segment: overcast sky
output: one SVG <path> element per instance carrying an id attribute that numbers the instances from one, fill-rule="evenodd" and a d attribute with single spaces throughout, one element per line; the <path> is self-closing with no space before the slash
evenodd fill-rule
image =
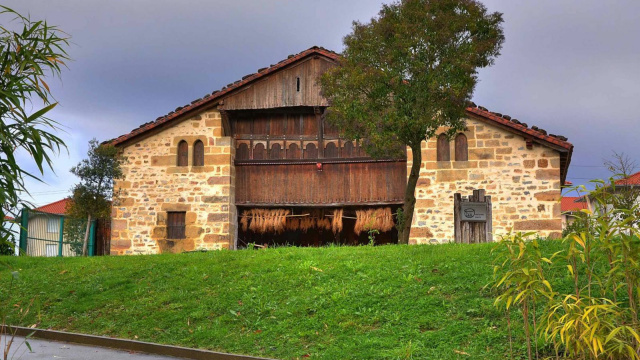
<path id="1" fill-rule="evenodd" d="M 279 1 L 215 0 L 1 0 L 3 4 L 35 19 L 44 19 L 72 35 L 69 69 L 63 72 L 61 81 L 49 81 L 53 94 L 61 104 L 50 116 L 65 126 L 61 137 L 68 143 L 68 149 L 55 160 L 55 174 L 47 172 L 44 184 L 31 184 L 35 204 L 42 205 L 63 198 L 76 180 L 68 170 L 85 156 L 88 141 L 94 137 L 101 141 L 115 137 L 261 68 L 315 45 L 341 52 L 343 36 L 350 32 L 352 20 L 367 21 L 380 10 L 381 0 Z M 485 4 L 490 10 L 504 13 L 506 42 L 494 66 L 482 70 L 474 98 L 475 103 L 545 129 L 551 133 L 565 135 L 575 146 L 568 179 L 579 184 L 608 174 L 602 163 L 615 150 L 640 160 L 639 130 L 637 106 L 640 98 L 640 1 L 564 0 L 485 0 Z"/>

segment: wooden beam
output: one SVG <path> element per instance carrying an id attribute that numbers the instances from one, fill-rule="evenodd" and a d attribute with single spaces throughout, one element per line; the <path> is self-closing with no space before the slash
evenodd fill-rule
<path id="1" fill-rule="evenodd" d="M 223 135 L 226 136 L 231 136 L 231 129 L 229 117 L 229 113 L 227 111 L 223 110 L 219 110 L 222 119 Z"/>

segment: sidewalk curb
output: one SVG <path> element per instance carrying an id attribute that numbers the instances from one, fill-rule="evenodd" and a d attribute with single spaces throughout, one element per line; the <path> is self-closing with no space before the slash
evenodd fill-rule
<path id="1" fill-rule="evenodd" d="M 16 326 L 8 326 L 7 336 L 13 334 L 24 337 L 29 336 L 33 338 L 101 347 L 119 350 L 140 352 L 143 353 L 198 360 L 275 360 L 266 358 L 254 357 L 243 355 L 230 354 L 198 349 L 193 349 L 184 347 L 158 344 L 154 343 L 91 335 L 33 328 L 29 328 Z"/>

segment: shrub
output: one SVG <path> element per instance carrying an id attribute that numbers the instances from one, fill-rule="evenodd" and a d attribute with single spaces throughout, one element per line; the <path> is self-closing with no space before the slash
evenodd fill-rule
<path id="1" fill-rule="evenodd" d="M 497 291 L 496 306 L 504 308 L 508 317 L 511 306 L 517 306 L 522 310 L 524 331 L 528 349 L 528 359 L 539 356 L 537 347 L 533 352 L 530 344 L 534 336 L 554 349 L 557 358 L 586 359 L 640 359 L 640 341 L 638 315 L 638 301 L 640 297 L 640 233 L 638 227 L 640 210 L 637 203 L 624 203 L 617 198 L 622 196 L 613 185 L 612 178 L 610 183 L 594 181 L 596 188 L 588 193 L 583 186 L 571 189 L 586 193 L 594 210 L 583 210 L 577 221 L 563 233 L 564 249 L 549 258 L 541 257 L 537 239 L 530 240 L 534 234 L 512 234 L 501 239 L 494 250 L 496 263 L 492 288 Z M 545 267 L 552 267 L 571 278 L 571 287 L 562 286 L 562 277 L 546 277 Z M 542 310 L 537 314 L 536 307 Z"/>

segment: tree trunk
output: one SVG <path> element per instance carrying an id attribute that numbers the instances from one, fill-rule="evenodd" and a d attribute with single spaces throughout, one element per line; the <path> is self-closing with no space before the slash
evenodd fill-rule
<path id="1" fill-rule="evenodd" d="M 413 218 L 416 199 L 415 196 L 415 191 L 418 179 L 422 161 L 421 146 L 421 141 L 416 145 L 410 145 L 412 152 L 412 165 L 408 180 L 404 198 L 403 213 L 404 216 L 402 228 L 398 235 L 398 242 L 401 244 L 408 244 L 411 227 Z"/>
<path id="2" fill-rule="evenodd" d="M 82 256 L 85 256 L 85 258 L 88 254 L 88 241 L 90 230 L 91 225 L 91 221 L 92 219 L 90 214 L 89 213 L 88 217 L 83 244 L 82 252 Z"/>

